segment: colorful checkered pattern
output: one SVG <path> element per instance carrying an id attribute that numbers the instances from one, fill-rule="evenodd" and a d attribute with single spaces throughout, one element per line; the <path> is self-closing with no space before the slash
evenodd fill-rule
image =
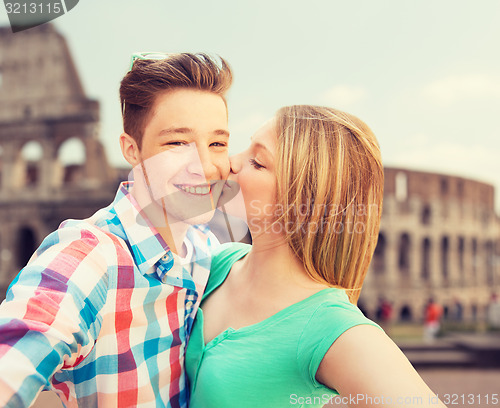
<path id="1" fill-rule="evenodd" d="M 68 220 L 45 239 L 28 264 L 19 274 L 9 288 L 7 298 L 0 307 L 0 407 L 28 407 L 42 389 L 53 389 L 68 407 L 187 407 L 187 391 L 184 364 L 185 347 L 208 277 L 210 265 L 210 247 L 217 245 L 217 240 L 205 227 L 195 226 L 189 228 L 185 242 L 189 255 L 182 259 L 173 254 L 161 237 L 142 215 L 139 207 L 129 192 L 130 183 L 122 183 L 113 203 L 85 221 Z"/>

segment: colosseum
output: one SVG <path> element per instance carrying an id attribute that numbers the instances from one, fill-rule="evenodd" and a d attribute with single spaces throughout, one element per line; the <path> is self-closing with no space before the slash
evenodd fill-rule
<path id="1" fill-rule="evenodd" d="M 488 303 L 500 284 L 499 264 L 500 244 L 499 219 L 495 212 L 494 199 L 494 187 L 489 184 L 461 177 L 397 168 L 386 168 L 384 199 L 381 228 L 374 256 L 361 297 L 363 305 L 370 315 L 375 316 L 377 304 L 383 299 L 392 302 L 396 320 L 420 321 L 427 301 L 431 297 L 444 307 L 445 315 L 451 318 L 455 314 L 467 321 L 484 320 Z"/>
<path id="2" fill-rule="evenodd" d="M 127 169 L 114 169 L 108 164 L 104 150 L 98 136 L 99 103 L 86 97 L 64 37 L 50 23 L 12 35 L 10 28 L 0 28 L 0 297 L 4 298 L 7 285 L 27 261 L 44 236 L 56 228 L 65 218 L 84 218 L 112 201 L 119 180 L 126 178 Z M 499 221 L 494 208 L 494 186 L 485 183 L 455 176 L 387 167 L 385 171 L 385 189 L 382 225 L 374 258 L 361 297 L 363 308 L 372 318 L 381 299 L 391 301 L 396 320 L 421 321 L 425 301 L 432 295 L 451 315 L 457 305 L 461 305 L 464 320 L 484 319 L 486 307 L 492 294 L 500 285 L 499 263 L 500 245 Z M 69 150 L 86 152 L 78 162 L 66 163 L 63 151 L 69 146 Z"/>
<path id="3" fill-rule="evenodd" d="M 0 27 L 0 264 L 0 298 L 4 299 L 6 287 L 20 269 L 25 265 L 43 238 L 57 227 L 62 220 L 69 218 L 84 218 L 89 216 L 98 208 L 108 205 L 113 199 L 121 172 L 109 166 L 103 147 L 98 137 L 99 115 L 99 102 L 86 97 L 64 37 L 48 24 L 14 34 L 6 27 Z M 82 153 L 72 163 L 65 162 L 66 154 Z"/>

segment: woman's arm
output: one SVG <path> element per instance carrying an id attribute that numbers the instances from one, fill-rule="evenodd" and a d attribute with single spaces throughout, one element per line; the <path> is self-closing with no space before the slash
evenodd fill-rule
<path id="1" fill-rule="evenodd" d="M 445 406 L 427 386 L 398 347 L 382 330 L 370 325 L 358 325 L 348 330 L 339 337 L 325 355 L 316 373 L 316 379 L 327 387 L 337 390 L 341 396 L 349 397 L 350 406 L 361 407 L 407 407 L 436 408 Z"/>

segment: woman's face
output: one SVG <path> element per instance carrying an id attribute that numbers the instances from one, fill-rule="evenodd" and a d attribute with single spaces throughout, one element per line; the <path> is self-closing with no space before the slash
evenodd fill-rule
<path id="1" fill-rule="evenodd" d="M 230 158 L 232 172 L 228 179 L 238 183 L 244 199 L 247 221 L 253 237 L 271 227 L 272 222 L 281 214 L 276 214 L 276 188 L 275 157 L 277 145 L 276 124 L 274 119 L 264 124 L 251 138 L 251 144 L 247 150 Z"/>

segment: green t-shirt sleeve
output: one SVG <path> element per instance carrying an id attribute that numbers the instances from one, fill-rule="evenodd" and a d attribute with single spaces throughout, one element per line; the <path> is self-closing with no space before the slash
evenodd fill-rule
<path id="1" fill-rule="evenodd" d="M 298 344 L 297 354 L 297 360 L 299 365 L 299 369 L 305 381 L 310 384 L 314 388 L 325 387 L 316 380 L 316 373 L 320 364 L 326 353 L 332 345 L 344 332 L 353 327 L 362 324 L 372 325 L 381 328 L 376 323 L 366 318 L 358 308 L 349 302 L 347 297 L 343 291 L 339 289 L 338 293 L 333 293 L 329 300 L 324 302 L 314 311 L 304 328 Z"/>
<path id="2" fill-rule="evenodd" d="M 216 288 L 221 285 L 227 276 L 233 264 L 238 260 L 246 255 L 251 250 L 251 245 L 242 243 L 226 243 L 219 246 L 211 252 L 211 263 L 209 279 L 203 296 L 203 299 L 211 293 Z"/>

